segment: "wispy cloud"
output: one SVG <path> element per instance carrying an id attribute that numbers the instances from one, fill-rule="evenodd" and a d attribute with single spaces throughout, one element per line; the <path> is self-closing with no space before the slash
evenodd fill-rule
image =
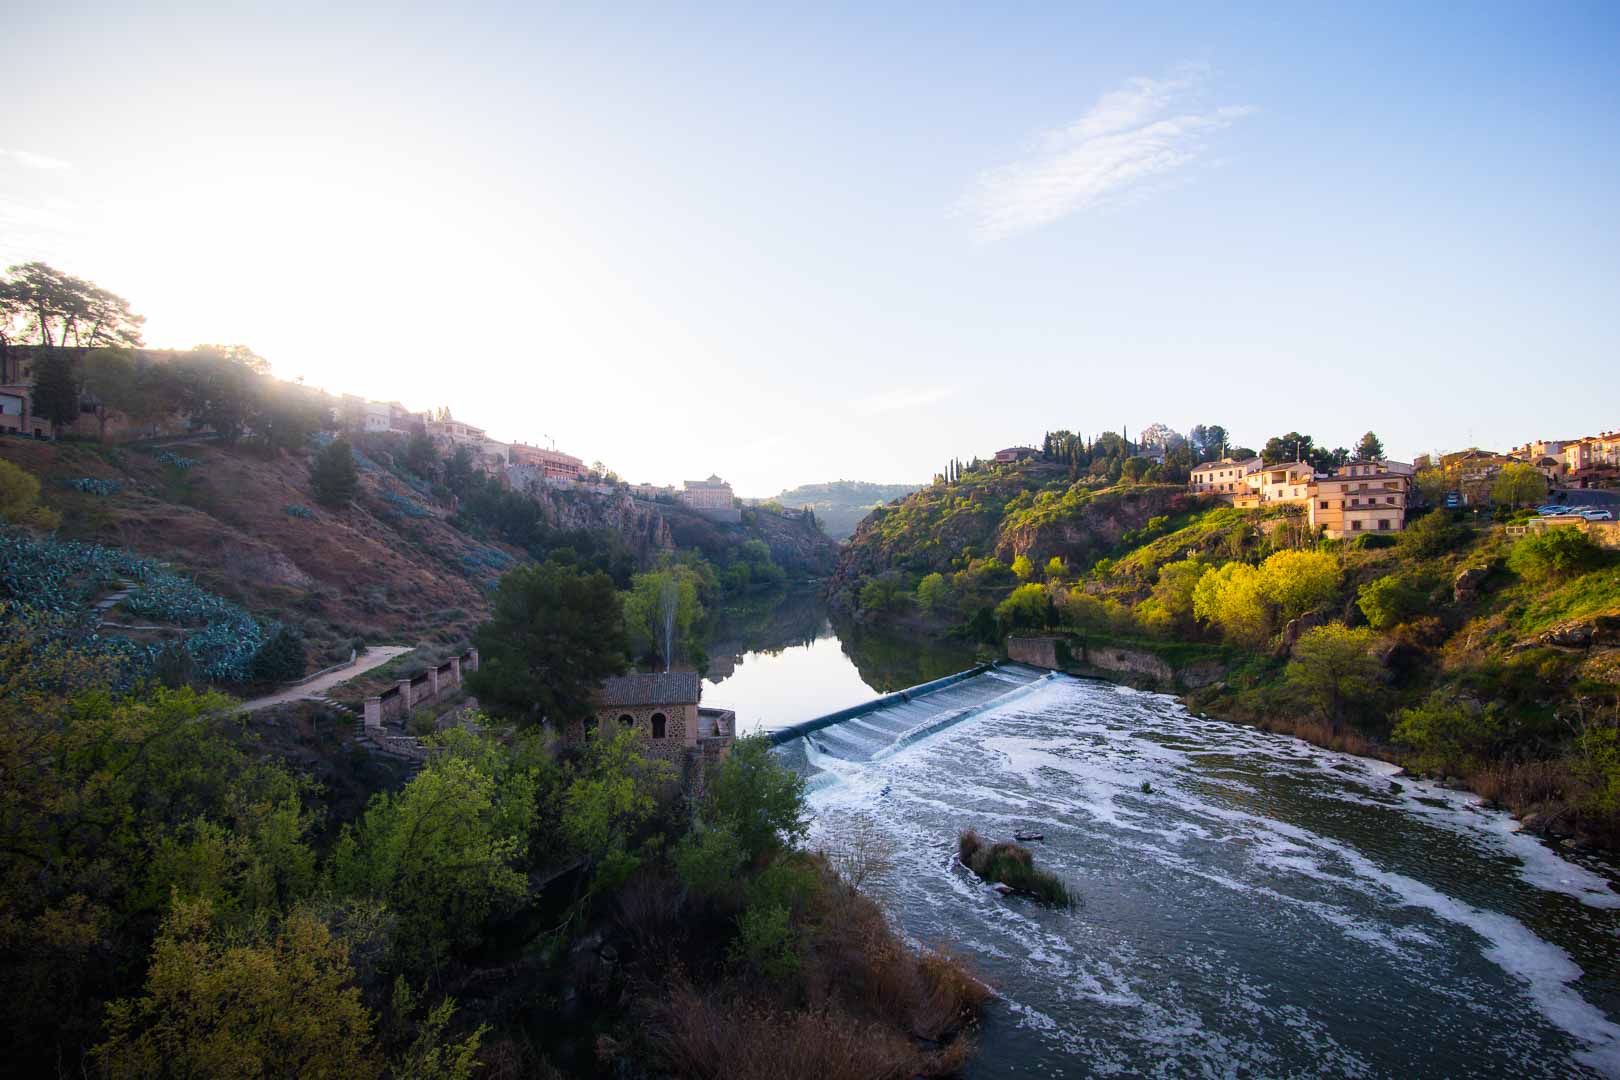
<path id="1" fill-rule="evenodd" d="M 1205 78 L 1200 69 L 1189 69 L 1169 79 L 1134 78 L 1100 98 L 1078 121 L 1041 136 L 1027 158 L 982 173 L 965 200 L 965 209 L 973 217 L 980 238 L 989 242 L 1049 224 L 1072 214 L 1105 205 L 1188 166 L 1207 149 L 1207 137 L 1253 111 L 1249 106 L 1194 107 Z"/>
<path id="2" fill-rule="evenodd" d="M 859 415 L 873 415 L 924 406 L 946 399 L 956 393 L 956 386 L 930 386 L 928 387 L 902 388 L 873 395 L 852 402 L 852 410 Z"/>
<path id="3" fill-rule="evenodd" d="M 48 171 L 68 170 L 72 168 L 71 162 L 26 150 L 12 149 L 0 149 L 0 155 L 8 158 L 30 168 Z"/>

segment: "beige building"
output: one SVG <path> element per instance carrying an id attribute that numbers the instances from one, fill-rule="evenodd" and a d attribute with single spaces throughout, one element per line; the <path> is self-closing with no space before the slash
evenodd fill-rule
<path id="1" fill-rule="evenodd" d="M 1189 487 L 1194 493 L 1233 496 L 1248 490 L 1247 478 L 1253 473 L 1261 469 L 1263 464 L 1259 456 L 1241 460 L 1226 458 L 1201 464 L 1192 469 Z"/>
<path id="2" fill-rule="evenodd" d="M 1281 504 L 1305 505 L 1310 499 L 1314 470 L 1308 462 L 1295 461 L 1264 466 L 1245 477 L 1247 490 L 1233 496 L 1233 505 L 1240 508 L 1258 508 Z"/>
<path id="3" fill-rule="evenodd" d="M 1313 483 L 1310 499 L 1310 521 L 1330 539 L 1366 533 L 1394 533 L 1403 530 L 1413 479 L 1413 467 L 1400 462 L 1356 461 L 1337 468 L 1332 476 L 1318 479 Z"/>
<path id="4" fill-rule="evenodd" d="M 523 443 L 514 443 L 509 446 L 508 462 L 512 467 L 524 467 L 526 475 L 541 483 L 554 486 L 574 484 L 582 475 L 585 468 L 581 459 L 555 450 L 542 448 Z"/>
<path id="5" fill-rule="evenodd" d="M 731 486 L 716 475 L 711 475 L 707 480 L 693 481 L 685 481 L 680 497 L 682 503 L 692 509 L 705 511 L 722 510 L 731 510 L 734 505 L 734 494 Z"/>

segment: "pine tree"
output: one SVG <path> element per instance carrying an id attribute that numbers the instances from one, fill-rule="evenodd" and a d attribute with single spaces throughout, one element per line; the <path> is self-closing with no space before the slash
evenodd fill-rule
<path id="1" fill-rule="evenodd" d="M 56 438 L 62 426 L 74 423 L 80 414 L 80 392 L 73 373 L 71 359 L 67 354 L 52 350 L 36 367 L 33 394 L 33 412 L 49 421 L 52 426 L 52 439 Z"/>
<path id="2" fill-rule="evenodd" d="M 333 508 L 343 508 L 353 499 L 358 483 L 358 477 L 349 443 L 343 439 L 337 439 L 318 452 L 310 470 L 311 485 L 315 499 L 323 505 Z"/>

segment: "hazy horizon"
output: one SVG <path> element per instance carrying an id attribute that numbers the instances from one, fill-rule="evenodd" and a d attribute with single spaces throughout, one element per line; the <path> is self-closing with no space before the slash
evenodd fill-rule
<path id="1" fill-rule="evenodd" d="M 284 377 L 426 409 L 443 405 L 502 439 L 554 442 L 635 482 L 672 483 L 717 472 L 750 497 L 838 477 L 921 484 L 945 464 L 1066 428 L 1083 432 L 1220 423 L 1248 446 L 1296 428 L 1333 447 L 1377 430 L 1392 456 L 1585 435 L 1620 424 L 1620 313 L 1614 182 L 1620 160 L 1620 12 L 1607 5 L 1401 9 L 1073 12 L 1007 18 L 984 12 L 822 10 L 807 16 L 711 5 L 699 11 L 403 11 L 382 20 L 282 6 L 266 10 L 38 8 L 13 16 L 14 38 L 72 45 L 16 51 L 0 145 L 0 261 L 44 260 L 120 293 L 144 316 L 149 346 L 246 343 Z"/>

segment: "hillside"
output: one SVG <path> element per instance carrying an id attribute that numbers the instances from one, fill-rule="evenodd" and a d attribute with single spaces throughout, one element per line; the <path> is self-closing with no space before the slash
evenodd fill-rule
<path id="1" fill-rule="evenodd" d="M 966 471 L 955 482 L 935 482 L 892 505 L 876 508 L 861 522 L 842 553 L 828 595 L 837 608 L 855 608 L 855 596 L 864 581 L 889 573 L 911 582 L 929 573 L 971 569 L 1005 569 L 1021 554 L 1043 563 L 1054 557 L 1082 566 L 1131 537 L 1156 517 L 1181 513 L 1197 503 L 1178 485 L 1116 485 L 1093 479 L 1072 480 L 1063 465 L 1035 462 L 1006 465 L 986 465 Z"/>
<path id="2" fill-rule="evenodd" d="M 805 484 L 782 492 L 770 500 L 789 508 L 808 508 L 814 511 L 829 536 L 836 540 L 846 540 L 853 534 L 858 523 L 875 508 L 904 497 L 919 489 L 919 484 L 882 484 L 859 481 L 838 480 L 833 482 Z"/>
<path id="3" fill-rule="evenodd" d="M 1502 520 L 1438 510 L 1415 518 L 1400 536 L 1362 536 L 1353 542 L 1317 539 L 1286 506 L 1245 512 L 1158 487 L 1067 488 L 1036 465 L 967 473 L 957 487 L 936 485 L 868 518 L 846 549 L 832 586 L 832 598 L 862 621 L 904 622 L 920 630 L 996 644 L 1033 635 L 1057 639 L 1046 663 L 1184 693 L 1193 707 L 1359 753 L 1375 754 L 1471 788 L 1516 810 L 1534 828 L 1583 842 L 1620 845 L 1620 556 L 1596 530 L 1519 528 L 1527 514 L 1502 511 Z"/>
<path id="4" fill-rule="evenodd" d="M 519 511 L 520 531 L 506 517 L 476 518 L 441 486 L 429 485 L 396 463 L 395 440 L 368 435 L 355 446 L 360 485 L 353 504 L 337 512 L 321 507 L 310 492 L 309 453 L 278 453 L 245 444 L 191 442 L 160 448 L 0 439 L 0 456 L 40 478 L 43 503 L 62 515 L 58 541 L 85 541 L 165 564 L 204 596 L 239 606 L 264 623 L 282 622 L 301 631 L 308 641 L 311 669 L 345 659 L 355 642 L 450 643 L 463 639 L 488 614 L 489 592 L 502 573 L 528 558 L 562 547 L 611 571 L 624 585 L 630 574 L 683 547 L 696 548 L 720 567 L 733 560 L 749 540 L 762 540 L 791 580 L 827 574 L 833 565 L 834 545 L 802 516 L 751 510 L 740 525 L 714 524 L 680 508 L 644 503 L 619 493 L 548 489 L 501 503 L 506 512 Z M 61 602 L 84 606 L 112 591 L 111 580 L 129 573 L 114 568 L 101 573 L 102 588 L 80 581 Z M 129 624 L 122 607 L 107 614 L 109 620 Z"/>

